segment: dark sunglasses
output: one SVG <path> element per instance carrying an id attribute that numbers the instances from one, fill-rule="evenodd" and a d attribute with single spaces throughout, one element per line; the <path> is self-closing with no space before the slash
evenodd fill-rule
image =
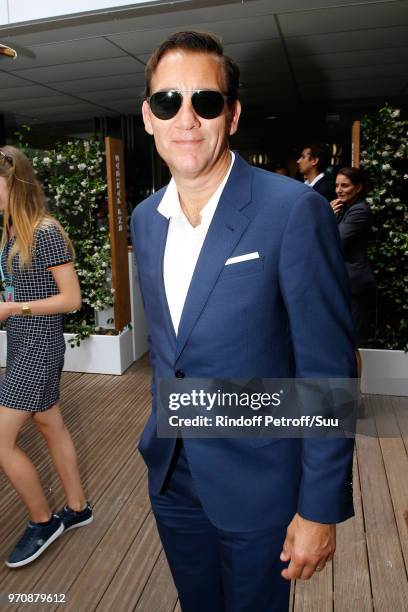
<path id="1" fill-rule="evenodd" d="M 191 93 L 191 102 L 194 110 L 201 118 L 208 119 L 213 119 L 219 116 L 223 110 L 225 101 L 228 101 L 231 97 L 223 95 L 220 91 L 206 90 L 168 90 L 157 92 L 147 98 L 149 104 L 152 112 L 157 118 L 164 120 L 168 120 L 176 116 L 182 105 L 183 95 L 187 93 Z"/>
<path id="2" fill-rule="evenodd" d="M 1 150 L 0 151 L 0 161 L 2 160 L 7 161 L 12 167 L 13 163 L 13 158 L 9 155 L 8 155 Z"/>

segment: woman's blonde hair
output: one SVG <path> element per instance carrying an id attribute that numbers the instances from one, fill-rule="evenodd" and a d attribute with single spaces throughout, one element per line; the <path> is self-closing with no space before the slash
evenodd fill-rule
<path id="1" fill-rule="evenodd" d="M 2 146 L 0 150 L 0 176 L 6 179 L 8 191 L 8 200 L 4 210 L 3 223 L 3 232 L 1 242 L 1 249 L 3 249 L 11 235 L 11 227 L 13 227 L 16 240 L 9 252 L 7 264 L 10 270 L 14 258 L 18 252 L 22 267 L 31 267 L 34 247 L 35 231 L 38 227 L 48 224 L 53 224 L 58 226 L 73 257 L 74 253 L 73 245 L 65 232 L 58 222 L 47 211 L 45 195 L 28 158 L 21 150 L 11 146 Z"/>

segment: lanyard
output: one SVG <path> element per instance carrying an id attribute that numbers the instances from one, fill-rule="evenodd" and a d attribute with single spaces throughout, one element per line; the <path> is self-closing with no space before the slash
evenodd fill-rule
<path id="1" fill-rule="evenodd" d="M 4 251 L 4 248 L 3 248 L 0 253 L 0 276 L 3 283 L 5 283 L 6 279 L 3 269 L 2 260 L 3 255 Z M 10 284 L 12 284 L 13 275 L 12 273 L 8 276 L 10 276 Z"/>
<path id="2" fill-rule="evenodd" d="M 3 270 L 2 259 L 2 258 L 4 250 L 3 248 L 0 254 L 0 274 L 2 282 L 4 286 L 5 296 L 5 300 L 6 302 L 10 302 L 14 301 L 13 275 L 11 273 L 9 279 L 9 283 L 10 284 L 6 285 L 6 278 Z"/>

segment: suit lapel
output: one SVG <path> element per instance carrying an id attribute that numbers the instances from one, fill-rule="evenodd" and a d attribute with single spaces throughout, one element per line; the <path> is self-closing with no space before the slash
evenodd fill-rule
<path id="1" fill-rule="evenodd" d="M 185 302 L 178 331 L 176 355 L 176 360 L 184 347 L 194 327 L 227 260 L 238 243 L 251 220 L 241 212 L 242 208 L 247 205 L 251 198 L 251 168 L 236 154 L 236 159 L 232 170 L 219 202 L 200 253 Z"/>
<path id="2" fill-rule="evenodd" d="M 157 245 L 158 249 L 157 255 L 154 259 L 154 282 L 153 287 L 157 287 L 158 295 L 158 304 L 162 312 L 164 320 L 175 342 L 176 337 L 174 327 L 171 318 L 165 291 L 163 271 L 164 255 L 167 237 L 169 222 L 162 214 L 156 211 L 153 220 L 154 225 L 153 232 L 152 244 Z"/>

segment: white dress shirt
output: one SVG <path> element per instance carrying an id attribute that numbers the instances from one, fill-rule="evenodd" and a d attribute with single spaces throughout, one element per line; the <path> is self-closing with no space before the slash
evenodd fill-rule
<path id="1" fill-rule="evenodd" d="M 165 217 L 170 220 L 165 248 L 163 269 L 165 292 L 173 325 L 177 335 L 182 312 L 196 264 L 208 230 L 223 190 L 230 174 L 235 158 L 234 154 L 231 150 L 231 163 L 227 172 L 221 183 L 200 212 L 201 223 L 194 228 L 187 219 L 182 210 L 176 184 L 172 178 L 157 209 Z"/>
<path id="2" fill-rule="evenodd" d="M 312 181 L 306 180 L 303 182 L 307 185 L 311 187 L 313 187 L 320 179 L 324 177 L 324 173 L 319 173 Z"/>

